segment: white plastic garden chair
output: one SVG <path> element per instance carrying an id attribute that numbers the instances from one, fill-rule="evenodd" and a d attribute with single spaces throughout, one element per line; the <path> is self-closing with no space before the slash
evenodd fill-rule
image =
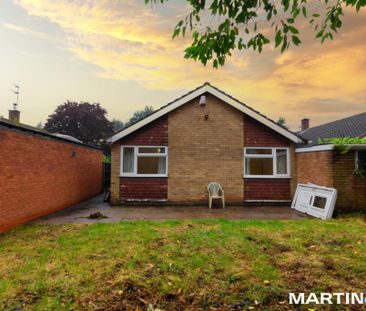
<path id="1" fill-rule="evenodd" d="M 210 182 L 212 183 L 209 183 L 207 188 L 209 196 L 209 207 L 211 210 L 212 204 L 212 200 L 215 199 L 220 199 L 222 200 L 223 208 L 225 208 L 225 204 L 224 191 L 222 187 L 219 183 L 215 182 Z"/>

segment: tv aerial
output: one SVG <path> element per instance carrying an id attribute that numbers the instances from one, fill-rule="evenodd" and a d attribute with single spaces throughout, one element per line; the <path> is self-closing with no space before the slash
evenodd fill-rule
<path id="1" fill-rule="evenodd" d="M 19 92 L 20 87 L 18 85 L 14 84 L 13 85 L 15 88 L 16 89 L 11 91 L 15 94 L 16 94 L 16 101 L 17 102 L 13 103 L 13 109 L 16 110 L 17 110 L 17 107 L 19 103 L 19 98 L 20 90 Z"/>

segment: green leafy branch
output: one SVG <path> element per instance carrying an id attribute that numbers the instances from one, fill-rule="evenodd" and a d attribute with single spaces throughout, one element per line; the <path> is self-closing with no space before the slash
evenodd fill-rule
<path id="1" fill-rule="evenodd" d="M 334 36 L 342 26 L 343 9 L 347 6 L 355 8 L 357 12 L 366 5 L 366 0 L 319 0 L 320 7 L 313 7 L 314 2 L 306 0 L 213 0 L 209 1 L 203 0 L 185 0 L 191 5 L 191 12 L 183 19 L 178 22 L 173 31 L 173 38 L 186 35 L 188 29 L 192 34 L 192 41 L 190 46 L 185 49 L 185 58 L 197 60 L 205 65 L 211 60 L 214 68 L 224 65 L 227 58 L 236 49 L 240 50 L 251 49 L 261 53 L 264 46 L 270 44 L 271 40 L 267 34 L 267 27 L 266 23 L 270 23 L 270 27 L 274 29 L 273 36 L 275 47 L 280 49 L 282 54 L 292 45 L 298 46 L 302 44 L 298 23 L 300 18 L 308 22 L 315 32 L 315 38 L 319 39 L 322 43 L 328 39 L 333 40 Z M 203 18 L 208 13 L 219 20 L 216 26 L 204 25 Z M 145 3 L 164 3 L 169 0 L 145 0 Z"/>
<path id="2" fill-rule="evenodd" d="M 363 138 L 357 137 L 346 137 L 338 138 L 336 137 L 334 138 L 318 139 L 318 144 L 332 144 L 335 146 L 335 150 L 339 151 L 341 153 L 339 154 L 344 154 L 348 152 L 351 148 L 351 145 L 360 144 L 366 144 L 366 137 L 361 137 Z"/>

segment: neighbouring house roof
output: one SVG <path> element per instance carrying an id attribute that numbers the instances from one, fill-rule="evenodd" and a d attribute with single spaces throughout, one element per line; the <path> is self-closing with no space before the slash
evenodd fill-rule
<path id="1" fill-rule="evenodd" d="M 220 99 L 224 102 L 232 106 L 247 115 L 253 118 L 283 136 L 296 143 L 302 143 L 306 142 L 306 139 L 302 138 L 301 135 L 295 133 L 279 125 L 269 118 L 233 97 L 207 82 L 202 85 L 178 98 L 150 114 L 144 118 L 115 133 L 113 136 L 108 139 L 108 143 L 113 143 L 128 135 L 146 125 L 166 114 L 200 96 L 208 93 Z"/>
<path id="2" fill-rule="evenodd" d="M 95 146 L 93 146 L 86 144 L 74 137 L 73 136 L 55 133 L 51 133 L 43 129 L 39 129 L 39 128 L 24 124 L 11 121 L 11 120 L 0 117 L 0 128 L 3 127 L 25 132 L 35 135 L 43 136 L 48 138 L 62 141 L 87 147 L 100 150 L 100 148 Z"/>
<path id="3" fill-rule="evenodd" d="M 366 112 L 359 114 L 342 119 L 310 128 L 306 130 L 299 132 L 301 136 L 309 140 L 310 145 L 318 145 L 318 139 L 349 137 L 366 137 Z"/>

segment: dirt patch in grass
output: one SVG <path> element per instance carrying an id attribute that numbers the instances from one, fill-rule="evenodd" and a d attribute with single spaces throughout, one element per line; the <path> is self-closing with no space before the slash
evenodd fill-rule
<path id="1" fill-rule="evenodd" d="M 271 310 L 290 310 L 289 307 L 284 306 L 285 296 L 276 294 L 268 295 L 261 303 L 257 301 L 245 297 L 239 301 L 233 302 L 224 302 L 220 294 L 213 290 L 207 291 L 203 289 L 185 292 L 180 290 L 162 294 L 157 288 L 153 287 L 148 288 L 140 285 L 131 280 L 126 280 L 125 282 L 117 284 L 110 288 L 96 292 L 84 298 L 80 301 L 80 306 L 85 310 L 95 311 L 108 310 L 114 311 L 129 310 L 143 311 L 163 310 L 167 311 L 188 310 L 236 310 L 255 309 L 260 310 L 271 305 Z"/>

